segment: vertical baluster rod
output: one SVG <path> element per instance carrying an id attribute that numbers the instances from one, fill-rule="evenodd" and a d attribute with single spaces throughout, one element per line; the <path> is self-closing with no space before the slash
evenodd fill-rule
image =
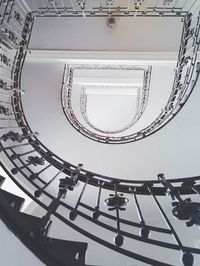
<path id="1" fill-rule="evenodd" d="M 38 172 L 36 173 L 31 174 L 29 177 L 32 181 L 33 180 L 37 178 L 38 178 L 39 175 L 43 172 L 47 170 L 51 165 L 52 164 L 48 164 L 48 165 Z"/>
<path id="2" fill-rule="evenodd" d="M 98 185 L 99 185 L 98 197 L 97 198 L 97 203 L 95 207 L 95 210 L 92 214 L 92 218 L 96 220 L 99 218 L 100 214 L 99 210 L 100 206 L 100 202 L 102 187 L 104 184 L 104 182 L 103 181 L 99 181 Z"/>
<path id="3" fill-rule="evenodd" d="M 34 196 L 37 198 L 40 197 L 47 187 L 55 180 L 57 176 L 61 174 L 66 167 L 64 164 L 63 167 L 49 180 L 43 187 L 39 189 L 34 192 Z"/>
<path id="4" fill-rule="evenodd" d="M 129 190 L 131 193 L 134 199 L 137 211 L 140 221 L 141 226 L 141 230 L 140 235 L 144 238 L 148 238 L 148 237 L 150 233 L 149 229 L 148 228 L 145 223 L 144 217 L 143 216 L 142 211 L 139 204 L 136 193 L 136 188 L 130 188 Z"/>
<path id="5" fill-rule="evenodd" d="M 171 231 L 174 238 L 177 243 L 177 244 L 179 248 L 182 252 L 183 253 L 182 257 L 182 261 L 185 266 L 192 265 L 194 260 L 193 255 L 185 250 L 185 248 L 182 243 L 170 221 L 165 212 L 161 206 L 158 200 L 153 191 L 151 186 L 149 186 L 147 187 L 155 202 L 162 216 L 165 221 L 166 224 Z"/>
<path id="6" fill-rule="evenodd" d="M 69 213 L 69 219 L 73 221 L 75 220 L 78 214 L 77 210 L 83 195 L 85 191 L 87 185 L 89 181 L 89 177 L 87 177 L 84 185 L 80 194 L 77 202 L 74 209 Z"/>

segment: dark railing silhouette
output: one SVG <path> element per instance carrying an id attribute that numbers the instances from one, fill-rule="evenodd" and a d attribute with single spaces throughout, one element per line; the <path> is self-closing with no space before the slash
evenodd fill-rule
<path id="1" fill-rule="evenodd" d="M 154 254 L 150 257 L 133 252 L 130 248 L 123 248 L 124 239 L 141 242 L 146 247 L 159 247 L 181 252 L 182 261 L 184 265 L 193 265 L 193 254 L 200 255 L 200 249 L 188 246 L 182 240 L 171 220 L 168 209 L 161 204 L 162 200 L 167 193 L 172 199 L 172 215 L 180 220 L 187 221 L 187 226 L 199 226 L 200 218 L 200 203 L 196 202 L 196 195 L 200 195 L 200 176 L 172 179 L 165 179 L 164 174 L 159 174 L 157 180 L 127 180 L 99 175 L 83 169 L 82 163 L 76 166 L 61 159 L 41 143 L 37 134 L 32 131 L 26 119 L 21 100 L 22 95 L 21 86 L 21 74 L 26 56 L 26 50 L 28 46 L 34 21 L 34 16 L 61 16 L 61 11 L 55 3 L 48 8 L 38 5 L 39 1 L 31 1 L 30 6 L 31 11 L 20 1 L 0 1 L 1 23 L 2 36 L 0 42 L 1 51 L 9 50 L 9 54 L 14 51 L 12 59 L 8 62 L 6 57 L 6 68 L 1 76 L 0 90 L 9 96 L 2 95 L 2 106 L 0 116 L 7 119 L 2 121 L 0 140 L 0 151 L 7 164 L 0 161 L 0 165 L 8 175 L 25 193 L 46 210 L 46 214 L 41 218 L 36 228 L 32 233 L 32 237 L 48 234 L 52 216 L 56 217 L 76 231 L 96 242 L 112 250 L 142 262 L 152 265 L 170 265 Z M 195 9 L 198 1 L 193 1 L 187 13 L 182 7 L 172 12 L 176 7 L 170 8 L 149 7 L 140 11 L 140 6 L 135 6 L 138 15 L 148 15 L 152 12 L 161 16 L 169 15 L 184 16 L 184 27 L 172 93 L 165 110 L 148 130 L 140 132 L 138 139 L 154 133 L 176 115 L 185 103 L 195 86 L 199 73 L 199 65 L 196 61 L 197 51 L 199 44 L 199 9 Z M 166 226 L 151 224 L 151 220 L 146 217 L 144 210 L 145 206 L 140 202 L 140 195 L 146 199 L 152 198 L 155 204 L 154 208 L 159 211 Z M 138 216 L 134 222 L 121 215 L 127 212 L 130 206 L 138 212 Z M 93 226 L 95 232 L 89 230 L 77 222 L 79 216 Z M 115 239 L 108 240 L 104 235 L 98 234 L 102 230 L 112 233 Z M 88 188 L 92 188 L 93 194 L 89 204 L 85 198 Z M 10 26 L 10 20 L 15 20 L 15 26 Z M 81 9 L 78 14 L 86 8 L 82 5 L 78 5 Z M 157 237 L 151 237 L 152 232 L 158 233 Z M 192 46 L 188 45 L 191 37 L 193 39 Z M 132 11 L 128 10 L 124 15 L 130 15 Z M 24 188 L 24 183 L 29 184 L 28 188 Z M 63 212 L 59 211 L 60 207 L 65 208 Z M 190 198 L 184 199 L 185 195 L 190 195 Z M 55 173 L 49 176 L 49 170 Z M 169 241 L 169 235 L 175 242 Z M 54 193 L 57 186 L 58 194 Z M 99 10 L 103 16 L 104 10 Z M 96 12 L 89 14 L 95 16 Z M 122 7 L 119 12 L 124 12 Z M 12 123 L 8 118 L 13 118 Z M 50 187 L 54 187 L 53 193 Z M 190 56 L 189 49 L 192 51 Z M 10 70 L 6 69 L 9 65 Z M 134 229 L 138 230 L 136 234 Z"/>

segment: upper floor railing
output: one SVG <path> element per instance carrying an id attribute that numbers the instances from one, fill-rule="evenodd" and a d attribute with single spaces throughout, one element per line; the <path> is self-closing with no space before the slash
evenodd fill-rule
<path id="1" fill-rule="evenodd" d="M 152 265 L 170 265 L 170 257 L 169 262 L 163 261 L 163 257 L 153 251 L 151 256 L 144 254 L 143 250 L 133 251 L 132 247 L 136 241 L 143 244 L 144 248 L 160 249 L 176 252 L 177 264 L 178 260 L 177 254 L 181 253 L 183 265 L 192 265 L 194 258 L 193 253 L 199 261 L 200 249 L 187 244 L 188 239 L 182 234 L 185 224 L 181 222 L 178 226 L 172 219 L 172 215 L 179 220 L 186 221 L 188 227 L 200 226 L 200 205 L 197 201 L 200 193 L 200 176 L 167 180 L 163 174 L 158 174 L 158 179 L 150 181 L 120 179 L 99 175 L 83 169 L 82 165 L 75 166 L 61 159 L 40 142 L 37 132 L 32 132 L 24 113 L 21 98 L 25 96 L 21 88 L 21 74 L 34 20 L 34 13 L 30 13 L 30 9 L 24 1 L 1 1 L 0 5 L 1 17 L 0 63 L 1 69 L 0 93 L 1 141 L 2 160 L 0 164 L 13 181 L 36 202 L 47 211 L 38 227 L 38 234 L 48 233 L 48 225 L 52 216 L 57 217 L 68 226 L 92 240 L 112 250 L 139 261 Z M 196 62 L 197 51 L 199 43 L 199 11 L 190 12 L 185 15 L 184 22 L 184 27 L 173 89 L 166 108 L 149 130 L 141 133 L 143 137 L 151 134 L 160 128 L 176 114 L 183 106 L 194 88 L 199 72 L 199 66 Z M 148 209 L 157 213 L 156 226 L 149 214 Z M 169 195 L 170 200 L 166 201 L 164 196 Z M 124 244 L 125 239 L 129 244 Z M 184 197 L 189 194 L 190 198 Z"/>
<path id="2" fill-rule="evenodd" d="M 143 17 L 141 16 L 150 17 L 180 17 L 180 16 L 184 17 L 186 13 L 190 12 L 190 10 L 195 9 L 198 4 L 198 0 L 185 1 L 179 0 L 158 0 L 160 1 L 152 0 L 126 0 L 122 1 L 114 0 L 98 0 L 94 1 L 86 0 L 70 0 L 72 1 L 62 0 L 58 1 L 52 0 L 46 0 L 42 1 L 38 0 L 33 0 L 29 5 L 32 10 L 36 16 L 67 16 L 69 17 L 74 16 L 78 17 L 79 16 L 87 17 L 96 16 L 126 16 Z"/>

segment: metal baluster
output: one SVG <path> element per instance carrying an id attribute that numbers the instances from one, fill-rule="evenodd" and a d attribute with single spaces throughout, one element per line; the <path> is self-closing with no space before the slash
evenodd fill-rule
<path id="1" fill-rule="evenodd" d="M 60 0 L 61 2 L 62 7 L 65 8 L 65 5 L 63 0 Z"/>
<path id="2" fill-rule="evenodd" d="M 15 51 L 14 53 L 9 50 L 6 46 L 2 44 L 1 46 L 0 44 L 0 49 L 4 51 L 4 52 L 8 54 L 12 57 L 14 58 L 14 57 L 16 53 Z"/>
<path id="3" fill-rule="evenodd" d="M 173 5 L 172 11 L 173 10 L 176 8 L 176 7 L 179 1 L 180 0 L 176 0 Z"/>
<path id="4" fill-rule="evenodd" d="M 140 234 L 142 238 L 148 238 L 150 233 L 149 229 L 148 228 L 145 223 L 141 209 L 136 195 L 136 188 L 134 188 L 130 187 L 129 190 L 131 193 L 134 199 L 136 207 L 140 221 L 141 226 L 141 230 Z"/>
<path id="5" fill-rule="evenodd" d="M 146 14 L 148 10 L 149 6 L 151 0 L 148 0 L 148 1 L 145 7 L 143 12 L 142 13 L 142 14 Z"/>
<path id="6" fill-rule="evenodd" d="M 10 47 L 8 48 L 14 51 L 16 51 L 16 47 L 14 46 L 9 42 L 3 38 L 1 38 L 0 41 L 1 44 L 5 45 L 5 44 Z"/>
<path id="7" fill-rule="evenodd" d="M 56 3 L 55 0 L 48 0 L 48 4 L 46 5 L 50 4 L 49 5 L 53 6 L 54 9 L 56 14 L 58 14 L 59 13 L 56 7 Z"/>
<path id="8" fill-rule="evenodd" d="M 73 14 L 77 14 L 77 12 L 75 8 L 73 0 L 71 0 L 72 10 L 73 8 Z"/>
<path id="9" fill-rule="evenodd" d="M 99 0 L 99 13 L 101 13 L 103 9 L 103 7 L 102 0 Z"/>
<path id="10" fill-rule="evenodd" d="M 80 194 L 74 209 L 69 213 L 69 219 L 73 221 L 75 220 L 78 214 L 78 211 L 77 210 L 83 195 L 85 191 L 85 190 L 90 178 L 88 175 L 85 181 L 85 183 Z"/>
<path id="11" fill-rule="evenodd" d="M 124 10 L 124 14 L 128 15 L 129 13 L 130 5 L 130 1 L 132 0 L 127 0 L 127 6 L 125 12 Z"/>
<path id="12" fill-rule="evenodd" d="M 25 21 L 26 16 L 27 12 L 23 12 L 22 8 L 21 10 L 19 5 L 18 7 L 15 2 L 14 8 L 17 13 L 19 13 L 23 21 Z M 16 2 L 19 3 L 19 2 L 20 1 Z M 23 24 L 20 25 L 23 26 Z"/>
<path id="13" fill-rule="evenodd" d="M 21 30 L 22 32 L 23 28 L 21 24 L 19 24 L 19 23 L 15 18 L 11 17 L 10 20 L 14 21 L 12 22 L 16 24 L 15 25 L 20 32 Z M 21 25 L 21 27 L 19 26 Z M 16 12 L 17 12 L 17 11 L 16 10 Z M 16 16 L 16 15 L 15 14 L 15 16 Z"/>
<path id="14" fill-rule="evenodd" d="M 0 0 L 0 8 L 3 2 L 3 0 Z"/>
<path id="15" fill-rule="evenodd" d="M 184 246 L 183 246 L 181 241 L 176 232 L 170 221 L 164 211 L 159 202 L 157 198 L 153 192 L 151 185 L 148 185 L 147 187 L 155 202 L 162 216 L 165 221 L 166 224 L 171 231 L 174 238 L 177 243 L 177 244 L 179 248 L 182 252 L 182 261 L 185 266 L 192 266 L 194 261 L 194 259 L 193 255 L 185 250 Z"/>
<path id="16" fill-rule="evenodd" d="M 14 12 L 13 17 L 10 18 L 18 29 L 18 30 L 22 31 L 23 29 L 23 21 L 25 21 L 25 17 L 23 16 L 21 12 L 19 12 L 17 8 L 16 9 L 16 5 L 14 8 L 15 8 Z"/>
<path id="17" fill-rule="evenodd" d="M 135 11 L 134 13 L 134 17 L 138 16 L 137 15 L 137 13 L 139 10 L 144 1 L 145 0 L 138 0 L 140 1 L 136 0 L 134 2 Z"/>
<path id="18" fill-rule="evenodd" d="M 12 140 L 14 142 L 16 141 L 20 143 L 23 141 L 32 137 L 34 137 L 38 136 L 38 133 L 37 132 L 33 133 L 22 134 L 20 135 L 19 133 L 11 131 L 7 132 L 9 133 L 4 134 L 0 137 L 0 141 L 2 141 L 6 142 L 8 140 Z M 17 127 L 18 129 L 20 128 L 18 127 Z"/>
<path id="19" fill-rule="evenodd" d="M 92 218 L 96 220 L 99 218 L 100 214 L 99 210 L 100 206 L 100 202 L 102 187 L 104 184 L 104 183 L 101 179 L 98 183 L 99 187 L 99 190 L 97 199 L 97 203 L 95 207 L 95 210 L 92 214 Z"/>
<path id="20" fill-rule="evenodd" d="M 20 167 L 18 167 L 11 169 L 11 173 L 15 175 L 16 174 L 20 171 L 18 170 L 21 170 L 28 167 L 28 166 L 33 165 L 35 166 L 40 165 L 44 165 L 44 161 L 45 161 L 43 157 L 33 156 L 29 156 L 27 160 L 25 161 L 28 163 Z"/>
<path id="21" fill-rule="evenodd" d="M 106 4 L 108 5 L 108 15 L 111 15 L 112 14 L 111 9 L 111 5 L 115 4 L 114 3 L 114 0 L 106 0 Z"/>
<path id="22" fill-rule="evenodd" d="M 7 1 L 7 5 L 6 2 L 3 3 L 6 4 L 6 7 L 5 7 L 4 13 L 2 18 L 2 21 L 1 21 L 1 27 L 5 19 L 6 15 L 7 15 L 7 9 L 8 9 L 9 5 L 11 3 L 11 0 L 9 0 Z M 2 28 L 2 27 L 1 28 Z"/>
<path id="23" fill-rule="evenodd" d="M 0 113 L 1 115 L 10 116 L 12 115 L 12 113 L 8 107 L 4 107 L 6 106 L 0 104 Z M 6 118 L 2 119 L 0 120 L 6 120 Z"/>
<path id="24" fill-rule="evenodd" d="M 124 211 L 126 210 L 124 206 L 126 206 L 129 200 L 127 198 L 123 197 L 123 194 L 118 194 L 117 187 L 118 181 L 114 180 L 114 195 L 112 194 L 110 194 L 110 197 L 105 200 L 105 204 L 109 207 L 108 210 L 111 211 L 116 210 L 117 229 L 117 234 L 114 240 L 115 244 L 118 246 L 122 246 L 124 241 L 124 238 L 122 234 L 121 235 L 120 225 L 119 210 Z"/>
<path id="25" fill-rule="evenodd" d="M 79 163 L 75 170 L 74 169 L 71 173 L 71 178 L 74 180 L 78 180 L 78 178 L 82 168 L 83 168 L 83 164 Z"/>
<path id="26" fill-rule="evenodd" d="M 157 5 L 158 7 L 159 0 L 157 0 L 153 8 L 154 12 L 158 11 L 157 10 Z"/>
<path id="27" fill-rule="evenodd" d="M 81 10 L 84 18 L 86 17 L 85 11 L 86 1 L 87 0 L 78 0 L 77 2 L 80 7 Z"/>
<path id="28" fill-rule="evenodd" d="M 19 0 L 18 2 L 17 2 L 21 9 L 24 13 L 25 14 L 27 14 L 29 12 L 31 11 L 27 8 L 27 7 L 26 5 L 27 10 L 25 10 L 25 9 Z"/>
<path id="29" fill-rule="evenodd" d="M 33 173 L 28 177 L 32 180 L 33 180 L 37 178 L 38 178 L 39 175 L 46 170 L 52 165 L 50 164 L 47 165 L 47 166 L 38 172 L 37 173 Z"/>
<path id="30" fill-rule="evenodd" d="M 189 190 L 190 189 L 194 191 L 195 193 L 200 195 L 200 186 L 197 187 L 196 185 L 194 188 L 195 183 L 196 184 L 195 180 L 187 180 L 183 182 L 181 186 L 185 189 Z"/>
<path id="31" fill-rule="evenodd" d="M 11 3 L 10 9 L 9 12 L 8 17 L 6 22 L 9 23 L 10 17 L 13 9 L 14 3 L 16 1 L 13 0 Z"/>
<path id="32" fill-rule="evenodd" d="M 61 174 L 66 167 L 64 163 L 63 166 L 49 181 L 43 186 L 43 187 L 39 189 L 34 192 L 34 196 L 37 198 L 40 197 L 47 187 L 55 180 L 57 176 Z"/>
<path id="33" fill-rule="evenodd" d="M 90 14 L 95 15 L 95 13 L 93 9 L 93 5 L 92 0 L 90 0 L 90 11 L 91 9 Z"/>
<path id="34" fill-rule="evenodd" d="M 35 152 L 35 150 L 30 150 L 32 151 L 28 151 L 23 153 L 15 153 L 10 156 L 11 161 L 12 160 L 16 160 L 16 159 L 24 156 L 31 153 Z"/>
<path id="35" fill-rule="evenodd" d="M 163 185 L 171 196 L 172 198 L 172 200 L 178 200 L 172 202 L 173 209 L 172 212 L 175 217 L 180 220 L 187 220 L 186 224 L 188 227 L 193 225 L 195 224 L 199 226 L 200 226 L 200 203 L 191 201 L 191 198 L 187 198 L 183 200 L 180 195 L 178 191 L 172 186 L 172 184 L 165 179 L 164 174 L 159 174 L 158 177 L 159 180 Z"/>
<path id="36" fill-rule="evenodd" d="M 1 55 L 0 53 L 0 65 L 1 63 L 0 67 L 5 70 L 7 71 L 11 71 L 9 70 L 11 69 L 13 65 L 10 58 L 6 55 L 2 53 Z"/>
<path id="37" fill-rule="evenodd" d="M 194 2 L 188 11 L 189 14 L 193 8 L 196 4 L 197 2 L 198 4 L 198 0 L 195 0 Z M 185 3 L 183 7 L 184 9 L 184 7 L 188 1 L 186 0 L 185 1 Z"/>
<path id="38" fill-rule="evenodd" d="M 8 43 L 7 40 L 5 41 L 5 39 L 3 39 L 4 42 L 7 42 L 8 45 L 15 49 L 19 47 L 20 45 L 20 43 L 17 36 L 16 37 L 16 32 L 14 32 L 12 28 L 9 31 L 7 28 L 3 28 L 2 30 L 4 35 L 5 34 L 8 38 L 8 42 L 9 41 Z M 12 44 L 10 44 L 11 41 Z M 10 24 L 9 26 L 11 27 Z M 13 45 L 14 43 L 14 47 Z"/>
<path id="39" fill-rule="evenodd" d="M 2 50 L 3 53 L 6 53 L 6 57 L 8 55 L 9 56 L 13 58 L 14 58 L 16 51 L 15 53 L 11 52 L 8 48 L 4 47 L 6 46 L 2 44 L 1 46 L 0 44 L 0 52 Z"/>
<path id="40" fill-rule="evenodd" d="M 191 26 L 192 26 L 196 25 L 199 19 L 199 8 L 196 8 L 193 12 L 190 19 L 191 21 Z M 195 14 L 198 12 L 198 15 Z"/>
<path id="41" fill-rule="evenodd" d="M 28 5 L 26 0 L 21 0 L 23 4 L 25 10 L 26 7 L 26 13 L 32 12 L 31 11 L 31 10 L 29 6 L 30 5 Z"/>
<path id="42" fill-rule="evenodd" d="M 200 195 L 200 188 L 198 187 L 199 188 L 195 187 L 192 187 L 192 190 L 198 194 Z"/>
<path id="43" fill-rule="evenodd" d="M 16 41 L 17 39 L 20 40 L 18 39 L 22 40 L 26 41 L 22 36 L 22 35 L 15 30 L 13 28 L 11 25 L 6 23 L 6 25 L 10 28 L 10 32 L 12 32 L 15 36 L 18 36 L 18 38 L 16 37 Z M 8 29 L 5 29 L 5 33 L 7 36 L 9 32 Z M 14 44 L 18 46 L 20 45 L 15 42 L 14 43 Z"/>
<path id="44" fill-rule="evenodd" d="M 72 186 L 73 188 L 76 184 L 74 181 L 73 177 L 70 178 L 66 176 L 65 178 L 60 179 L 59 184 L 59 190 L 56 198 L 53 199 L 48 207 L 48 211 L 47 212 L 41 219 L 36 229 L 32 232 L 32 236 L 46 236 L 48 232 L 51 215 L 56 212 L 57 208 L 59 207 L 61 198 L 65 199 L 68 189 L 71 190 L 72 190 Z"/>

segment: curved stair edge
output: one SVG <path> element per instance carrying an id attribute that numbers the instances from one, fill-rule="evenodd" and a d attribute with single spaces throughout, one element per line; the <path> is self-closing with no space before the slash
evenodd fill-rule
<path id="1" fill-rule="evenodd" d="M 45 264 L 49 266 L 86 266 L 85 261 L 85 256 L 88 244 L 87 243 L 64 240 L 47 237 L 46 235 L 38 235 L 33 233 L 36 232 L 41 220 L 41 218 L 23 213 L 20 212 L 21 206 L 23 205 L 24 199 L 8 192 L 0 188 L 0 218 L 3 222 L 16 237 L 33 253 Z M 0 175 L 0 187 L 4 180 Z M 78 259 L 75 258 L 78 253 Z"/>

